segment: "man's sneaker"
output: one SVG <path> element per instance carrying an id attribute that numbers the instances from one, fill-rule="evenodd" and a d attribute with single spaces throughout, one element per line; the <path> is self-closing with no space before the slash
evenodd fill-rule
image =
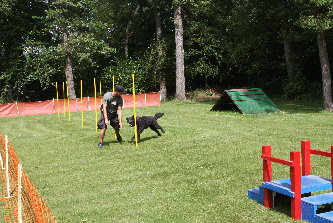
<path id="1" fill-rule="evenodd" d="M 102 148 L 103 147 L 103 143 L 100 142 L 98 145 L 98 148 Z"/>
<path id="2" fill-rule="evenodd" d="M 118 133 L 117 138 L 118 142 L 122 142 L 122 138 Z"/>

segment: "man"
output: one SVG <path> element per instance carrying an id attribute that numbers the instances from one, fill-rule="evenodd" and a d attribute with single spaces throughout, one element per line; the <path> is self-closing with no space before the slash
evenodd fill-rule
<path id="1" fill-rule="evenodd" d="M 107 125 L 111 125 L 115 130 L 115 132 L 118 142 L 122 142 L 122 138 L 119 133 L 122 126 L 122 114 L 123 100 L 121 96 L 124 91 L 124 87 L 120 85 L 117 85 L 114 92 L 107 92 L 104 96 L 102 100 L 101 113 L 101 117 L 98 123 L 97 124 L 98 128 L 101 129 L 100 134 L 100 141 L 98 145 L 98 149 L 103 147 L 103 141 L 105 136 L 105 132 L 107 128 Z"/>

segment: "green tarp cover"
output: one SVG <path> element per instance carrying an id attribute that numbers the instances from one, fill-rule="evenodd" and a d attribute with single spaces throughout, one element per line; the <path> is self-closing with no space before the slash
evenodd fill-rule
<path id="1" fill-rule="evenodd" d="M 217 111 L 237 109 L 244 114 L 268 113 L 269 112 L 279 112 L 279 109 L 275 105 L 268 97 L 260 88 L 254 88 L 250 89 L 233 89 L 224 91 L 221 97 L 211 109 L 213 111 Z"/>

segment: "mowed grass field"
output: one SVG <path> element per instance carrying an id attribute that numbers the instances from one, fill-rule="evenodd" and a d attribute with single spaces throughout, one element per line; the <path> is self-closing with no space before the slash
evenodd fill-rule
<path id="1" fill-rule="evenodd" d="M 97 148 L 99 135 L 95 127 L 95 111 L 84 112 L 84 127 L 81 126 L 81 113 L 71 113 L 71 122 L 62 113 L 60 122 L 57 114 L 19 117 L 0 118 L 0 132 L 8 137 L 16 150 L 25 171 L 42 195 L 58 221 L 62 223 L 96 222 L 100 223 L 113 222 L 272 222 L 297 222 L 290 218 L 290 210 L 288 202 L 281 204 L 275 208 L 269 209 L 247 197 L 247 191 L 260 185 L 262 181 L 262 162 L 260 158 L 262 145 L 271 145 L 273 156 L 289 160 L 289 151 L 300 150 L 300 140 L 310 140 L 313 149 L 328 151 L 333 143 L 332 133 L 333 113 L 323 112 L 319 102 L 272 100 L 282 112 L 271 114 L 243 115 L 236 111 L 213 112 L 209 111 L 216 101 L 186 102 L 172 101 L 157 107 L 137 108 L 137 116 L 152 115 L 160 111 L 166 114 L 157 121 L 167 132 L 160 137 L 147 128 L 141 136 L 141 141 L 137 148 L 130 139 L 135 131 L 127 125 L 125 118 L 133 115 L 133 109 L 125 108 L 123 112 L 124 127 L 120 130 L 124 141 L 121 145 L 114 137 L 112 129 L 107 129 L 104 148 Z M 312 158 L 313 174 L 330 178 L 330 164 L 328 158 L 315 156 Z M 273 164 L 273 179 L 289 178 L 289 167 Z"/>

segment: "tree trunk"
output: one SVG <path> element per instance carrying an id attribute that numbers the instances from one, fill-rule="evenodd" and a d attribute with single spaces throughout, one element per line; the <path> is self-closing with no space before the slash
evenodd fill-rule
<path id="1" fill-rule="evenodd" d="M 70 52 L 67 52 L 65 60 L 65 74 L 67 82 L 68 88 L 68 97 L 71 99 L 75 99 L 76 97 L 75 89 L 74 86 L 74 82 L 72 64 L 72 56 Z M 63 39 L 65 44 L 67 44 L 68 38 L 68 34 L 66 29 L 63 34 Z"/>
<path id="2" fill-rule="evenodd" d="M 128 56 L 129 54 L 129 46 L 130 32 L 132 21 L 129 21 L 129 22 L 126 28 L 125 33 L 125 55 Z M 140 7 L 140 5 L 137 5 L 137 6 L 133 14 L 133 16 L 137 15 L 139 11 Z"/>
<path id="3" fill-rule="evenodd" d="M 291 81 L 296 74 L 295 71 L 295 57 L 294 53 L 292 49 L 292 42 L 290 38 L 291 35 L 290 34 L 292 27 L 288 26 L 288 19 L 287 15 L 283 14 L 281 18 L 281 30 L 284 46 L 284 53 L 285 57 L 286 65 L 288 76 L 289 81 Z M 287 10 L 286 6 L 284 1 L 279 1 L 279 8 L 280 6 L 282 12 Z"/>
<path id="4" fill-rule="evenodd" d="M 175 33 L 176 55 L 176 99 L 180 100 L 184 100 L 186 99 L 185 94 L 185 85 L 184 64 L 184 58 L 183 39 L 183 35 L 182 14 L 182 10 L 180 0 L 176 2 L 174 12 L 174 19 Z"/>
<path id="5" fill-rule="evenodd" d="M 65 71 L 66 79 L 68 84 L 68 88 L 69 98 L 71 99 L 75 99 L 76 97 L 76 95 L 74 85 L 73 73 L 72 64 L 72 57 L 70 53 L 69 52 L 66 56 Z"/>
<path id="6" fill-rule="evenodd" d="M 156 31 L 157 51 L 157 57 L 158 55 L 157 62 L 158 66 L 157 67 L 157 75 L 159 76 L 160 92 L 161 97 L 161 101 L 167 101 L 167 93 L 165 75 L 161 69 L 161 65 L 163 62 L 163 47 L 161 42 L 162 36 L 162 31 L 161 20 L 159 14 L 159 12 L 155 6 L 154 11 L 156 26 Z"/>
<path id="7" fill-rule="evenodd" d="M 285 37 L 284 40 L 284 51 L 286 63 L 287 71 L 289 80 L 292 80 L 295 75 L 295 69 L 294 54 L 292 50 L 292 43 L 288 40 Z"/>
<path id="8" fill-rule="evenodd" d="M 323 31 L 318 31 L 317 35 L 317 39 L 319 51 L 320 60 L 322 73 L 323 90 L 323 94 L 324 110 L 331 111 L 332 111 L 333 107 L 332 103 L 331 78 L 327 49 L 325 36 L 325 32 Z"/>

